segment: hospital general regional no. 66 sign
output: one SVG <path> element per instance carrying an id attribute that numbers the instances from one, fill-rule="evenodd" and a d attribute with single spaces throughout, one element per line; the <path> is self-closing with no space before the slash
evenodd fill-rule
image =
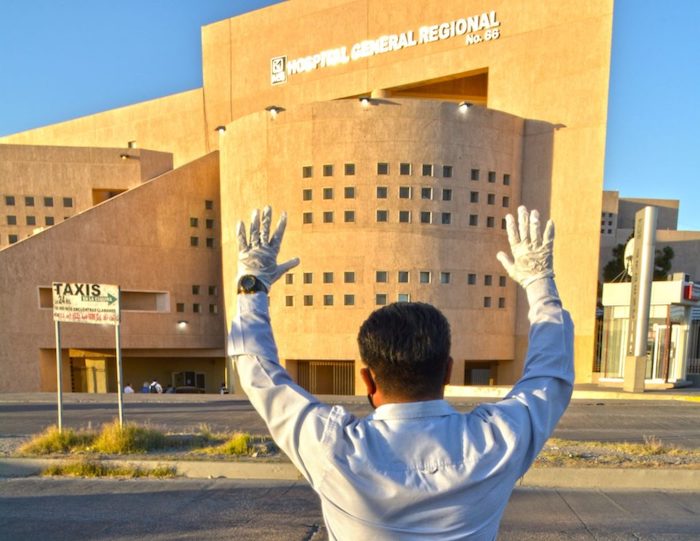
<path id="1" fill-rule="evenodd" d="M 99 324 L 118 325 L 120 320 L 120 293 L 119 286 L 114 285 L 83 283 L 66 283 L 54 282 L 52 286 L 53 300 L 53 321 Z"/>

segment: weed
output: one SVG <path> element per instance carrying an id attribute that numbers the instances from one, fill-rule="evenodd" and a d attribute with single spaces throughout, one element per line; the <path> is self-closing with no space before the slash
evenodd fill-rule
<path id="1" fill-rule="evenodd" d="M 104 425 L 101 432 L 94 441 L 93 450 L 98 452 L 110 454 L 123 454 L 146 453 L 150 451 L 166 448 L 167 444 L 167 439 L 165 435 L 159 431 L 139 426 L 132 423 L 128 423 L 123 426 L 119 426 L 118 422 L 116 421 Z"/>
<path id="2" fill-rule="evenodd" d="M 152 469 L 144 469 L 137 466 L 125 465 L 115 465 L 109 464 L 99 461 L 87 459 L 80 460 L 59 464 L 51 465 L 42 472 L 42 476 L 68 476 L 93 478 L 98 477 L 123 477 L 130 478 L 151 477 L 162 478 L 173 477 L 177 474 L 174 468 L 166 466 L 158 466 Z"/>
<path id="3" fill-rule="evenodd" d="M 22 455 L 42 455 L 56 453 L 64 453 L 78 449 L 86 448 L 91 445 L 95 435 L 86 431 L 75 431 L 71 429 L 65 429 L 60 432 L 54 424 L 43 431 L 43 432 L 33 437 L 18 449 L 18 453 Z"/>

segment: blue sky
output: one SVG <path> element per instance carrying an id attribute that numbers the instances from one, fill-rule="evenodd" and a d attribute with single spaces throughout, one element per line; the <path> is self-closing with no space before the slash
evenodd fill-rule
<path id="1" fill-rule="evenodd" d="M 4 0 L 0 4 L 0 136 L 202 86 L 200 26 L 277 2 L 268 0 Z M 680 229 L 700 230 L 700 108 L 696 102 L 700 96 L 700 37 L 694 27 L 700 19 L 700 1 L 615 0 L 605 176 L 605 188 L 620 191 L 622 196 L 681 199 Z"/>

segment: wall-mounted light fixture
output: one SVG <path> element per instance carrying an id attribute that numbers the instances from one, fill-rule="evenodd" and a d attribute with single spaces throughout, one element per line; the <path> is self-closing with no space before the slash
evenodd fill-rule
<path id="1" fill-rule="evenodd" d="M 223 135 L 226 131 L 226 126 L 222 125 L 220 125 L 215 128 L 216 133 L 217 131 L 219 135 Z"/>
<path id="2" fill-rule="evenodd" d="M 139 156 L 126 153 L 122 153 L 118 156 L 123 160 L 134 159 L 139 159 Z"/>
<path id="3" fill-rule="evenodd" d="M 285 110 L 285 109 L 279 106 L 273 105 L 269 106 L 264 109 L 269 112 L 271 117 L 274 119 L 281 112 Z"/>
<path id="4" fill-rule="evenodd" d="M 358 98 L 360 102 L 363 107 L 368 107 L 371 103 L 370 97 L 368 96 L 362 96 Z"/>
<path id="5" fill-rule="evenodd" d="M 458 104 L 458 109 L 460 113 L 465 114 L 473 105 L 473 103 L 465 101 L 463 101 Z"/>
<path id="6" fill-rule="evenodd" d="M 179 320 L 177 323 L 178 328 L 183 329 L 187 327 L 188 325 L 188 321 L 184 320 Z"/>

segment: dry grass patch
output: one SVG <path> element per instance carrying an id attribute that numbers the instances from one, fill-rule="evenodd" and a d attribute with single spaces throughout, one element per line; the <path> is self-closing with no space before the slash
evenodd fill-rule
<path id="1" fill-rule="evenodd" d="M 104 425 L 100 433 L 94 441 L 91 451 L 108 454 L 144 454 L 152 451 L 164 449 L 169 445 L 166 437 L 162 432 L 130 423 L 119 426 L 118 420 L 114 422 Z"/>
<path id="2" fill-rule="evenodd" d="M 83 450 L 89 447 L 92 443 L 95 437 L 94 433 L 87 431 L 77 431 L 70 429 L 65 429 L 61 432 L 55 425 L 49 427 L 39 434 L 33 437 L 18 448 L 19 455 L 43 455 L 59 453 L 66 453 L 78 450 Z"/>
<path id="3" fill-rule="evenodd" d="M 87 459 L 82 459 L 77 461 L 51 465 L 42 472 L 42 476 L 67 476 L 93 478 L 100 477 L 137 478 L 145 477 L 166 478 L 170 478 L 175 476 L 176 472 L 175 468 L 167 466 L 158 466 L 151 469 L 147 469 L 136 466 L 128 465 L 114 465 L 99 461 Z"/>

